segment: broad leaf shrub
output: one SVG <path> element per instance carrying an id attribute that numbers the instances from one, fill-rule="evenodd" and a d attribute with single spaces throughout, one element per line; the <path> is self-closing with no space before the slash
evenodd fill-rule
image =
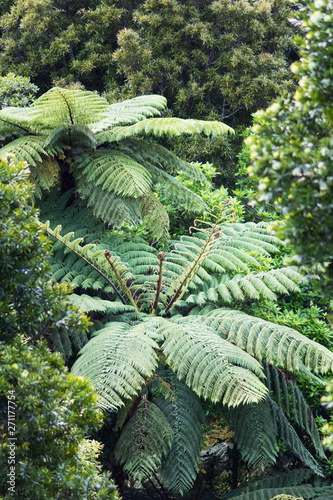
<path id="1" fill-rule="evenodd" d="M 19 341 L 14 345 L 0 345 L 0 406 L 3 417 L 1 427 L 0 461 L 2 473 L 0 481 L 0 493 L 3 498 L 35 498 L 39 500 L 55 500 L 65 498 L 90 500 L 119 498 L 112 482 L 102 474 L 96 458 L 99 450 L 95 443 L 84 438 L 100 426 L 102 422 L 102 414 L 97 408 L 96 397 L 87 380 L 68 374 L 60 354 L 51 353 L 45 345 L 30 346 Z"/>
<path id="2" fill-rule="evenodd" d="M 2 159 L 0 163 L 0 272 L 1 282 L 0 311 L 2 320 L 0 330 L 0 412 L 2 416 L 0 428 L 0 466 L 2 473 L 0 481 L 0 498 L 34 498 L 41 500 L 68 498 L 77 498 L 90 500 L 118 498 L 114 485 L 103 475 L 97 462 L 99 447 L 98 443 L 84 439 L 102 424 L 102 413 L 97 409 L 96 398 L 88 382 L 69 374 L 60 355 L 51 353 L 45 342 L 38 339 L 45 339 L 49 345 L 59 349 L 63 345 L 80 347 L 86 341 L 86 329 L 89 323 L 84 313 L 68 303 L 69 285 L 51 283 L 50 275 L 48 242 L 41 232 L 41 227 L 32 204 L 32 187 L 26 178 L 29 174 L 25 165 L 10 159 Z"/>
<path id="3" fill-rule="evenodd" d="M 42 231 L 32 200 L 32 185 L 28 180 L 29 172 L 23 163 L 17 162 L 12 159 L 0 160 L 0 280 L 1 284 L 0 295 L 0 309 L 1 321 L 0 340 L 10 343 L 19 333 L 32 339 L 41 338 L 47 338 L 51 345 L 58 346 L 59 342 L 65 342 L 69 335 L 77 340 L 77 348 L 83 345 L 88 324 L 87 318 L 80 311 L 73 307 L 66 301 L 66 297 L 70 291 L 70 287 L 65 284 L 61 285 L 50 282 L 49 253 L 49 244 Z"/>
<path id="4" fill-rule="evenodd" d="M 294 260 L 297 264 L 322 265 L 331 279 L 333 275 L 333 213 L 332 194 L 333 190 L 332 175 L 333 170 L 332 155 L 333 145 L 332 140 L 333 118 L 332 96 L 333 80 L 333 3 L 329 0 L 316 0 L 312 2 L 301 1 L 304 39 L 298 39 L 300 50 L 301 60 L 293 65 L 293 70 L 298 79 L 299 84 L 294 94 L 282 97 L 265 111 L 261 111 L 256 114 L 257 123 L 253 129 L 253 135 L 246 139 L 251 151 L 252 166 L 249 172 L 260 179 L 257 197 L 258 203 L 273 204 L 282 212 L 283 219 L 279 227 L 280 232 L 293 248 Z"/>

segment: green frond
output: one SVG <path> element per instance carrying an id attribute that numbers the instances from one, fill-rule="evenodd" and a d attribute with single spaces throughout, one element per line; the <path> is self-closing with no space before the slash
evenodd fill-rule
<path id="1" fill-rule="evenodd" d="M 306 432 L 307 432 L 318 455 L 321 459 L 326 459 L 317 426 L 311 410 L 304 396 L 295 382 L 282 372 L 274 367 L 275 366 L 265 364 L 265 369 L 267 385 L 277 404 L 284 412 L 288 418 L 292 417 L 295 423 Z"/>
<path id="2" fill-rule="evenodd" d="M 86 196 L 88 208 L 90 206 L 94 216 L 98 219 L 116 228 L 121 227 L 125 221 L 129 222 L 133 224 L 137 224 L 141 221 L 140 198 L 119 197 L 114 194 L 107 191 L 95 188 L 90 185 L 88 189 L 80 184 L 80 189 L 84 198 Z"/>
<path id="3" fill-rule="evenodd" d="M 105 247 L 91 243 L 81 246 L 83 238 L 77 238 L 73 240 L 74 232 L 67 233 L 65 236 L 60 235 L 62 227 L 60 226 L 52 230 L 48 221 L 43 226 L 44 230 L 52 237 L 65 246 L 65 251 L 74 254 L 87 265 L 89 270 L 98 273 L 106 282 L 116 294 L 123 304 L 127 302 L 111 279 L 110 267 L 105 258 Z M 85 283 L 87 276 L 87 272 L 83 275 L 73 272 L 73 270 L 69 270 L 70 277 L 69 277 L 68 281 L 73 283 L 74 287 L 80 286 L 83 288 L 94 288 L 93 283 Z M 126 273 L 128 278 L 132 276 L 121 262 L 122 270 L 122 274 Z M 88 275 L 88 279 L 95 280 Z M 63 275 L 61 280 L 64 280 Z"/>
<path id="4" fill-rule="evenodd" d="M 279 406 L 269 397 L 269 401 L 274 421 L 276 422 L 277 429 L 279 438 L 285 442 L 295 456 L 308 467 L 316 474 L 320 476 L 323 476 L 322 470 L 320 468 L 318 463 L 311 454 L 301 441 L 296 432 L 283 412 Z"/>
<path id="5" fill-rule="evenodd" d="M 168 452 L 171 446 L 173 436 L 173 432 L 171 427 L 161 410 L 150 401 L 143 399 L 137 408 L 134 415 L 125 426 L 117 442 L 114 452 L 117 460 L 133 480 L 141 481 L 150 477 L 152 473 L 156 471 L 160 465 L 163 458 Z"/>
<path id="6" fill-rule="evenodd" d="M 14 155 L 17 160 L 26 162 L 35 167 L 43 161 L 42 155 L 47 157 L 49 155 L 44 147 L 44 139 L 36 136 L 27 135 L 16 139 L 12 141 L 8 144 L 0 149 L 0 155 L 3 157 L 10 155 Z"/>
<path id="7" fill-rule="evenodd" d="M 236 345 L 253 356 L 261 362 L 264 360 L 268 363 L 278 366 L 283 369 L 293 372 L 302 372 L 303 367 L 314 373 L 325 373 L 333 369 L 333 353 L 320 344 L 313 341 L 293 329 L 257 318 L 248 315 L 239 311 L 224 309 L 219 309 L 210 313 L 207 317 L 207 324 L 215 328 L 220 335 L 230 342 Z"/>
<path id="8" fill-rule="evenodd" d="M 92 186 L 91 191 L 98 189 L 113 193 L 117 196 L 138 198 L 146 194 L 150 190 L 151 184 L 151 177 L 147 169 L 138 163 L 132 158 L 118 151 L 102 148 L 95 152 L 85 152 L 75 155 L 75 171 L 79 171 L 79 178 L 82 182 Z"/>
<path id="9" fill-rule="evenodd" d="M 46 133 L 59 126 L 79 124 L 88 126 L 102 119 L 108 111 L 109 105 L 106 100 L 94 92 L 79 90 L 72 90 L 56 87 L 54 87 L 35 100 L 29 109 L 28 118 L 33 119 L 35 127 L 39 125 L 41 133 Z"/>
<path id="10" fill-rule="evenodd" d="M 52 131 L 47 137 L 44 144 L 45 148 L 55 147 L 59 147 L 63 149 L 69 146 L 74 147 L 88 148 L 92 149 L 96 149 L 96 138 L 92 131 L 86 126 L 81 124 L 74 124 L 72 125 L 60 125 L 54 129 Z"/>
<path id="11" fill-rule="evenodd" d="M 137 395 L 144 386 L 147 378 L 151 377 L 157 366 L 158 359 L 155 351 L 158 347 L 147 330 L 145 323 L 132 327 L 125 323 L 108 323 L 84 346 L 79 357 L 74 364 L 71 371 L 75 375 L 89 378 L 93 387 L 99 396 L 99 405 L 106 409 L 116 409 L 122 407 L 127 401 Z"/>
<path id="12" fill-rule="evenodd" d="M 279 473 L 275 473 L 258 477 L 245 482 L 240 486 L 229 492 L 218 497 L 224 500 L 240 498 L 242 494 L 252 494 L 251 500 L 256 500 L 256 497 L 260 499 L 261 490 L 270 490 L 284 488 L 282 487 L 288 488 L 301 485 L 302 483 L 306 483 L 313 475 L 313 473 L 307 469 L 294 469 Z M 268 498 L 271 500 L 272 496 Z"/>
<path id="13" fill-rule="evenodd" d="M 28 108 L 7 107 L 0 110 L 0 138 L 3 139 L 13 136 L 17 136 L 28 135 L 34 132 L 34 130 L 31 121 L 28 116 Z"/>
<path id="14" fill-rule="evenodd" d="M 166 110 L 167 102 L 164 96 L 151 94 L 153 95 L 146 95 L 140 96 L 110 105 L 107 111 L 105 118 L 99 121 L 93 125 L 92 129 L 96 133 L 115 126 L 132 124 L 150 117 L 156 116 L 160 116 L 162 111 Z"/>
<path id="15" fill-rule="evenodd" d="M 262 369 L 259 363 L 235 346 L 225 341 L 208 328 L 198 322 L 191 322 L 187 321 L 182 324 L 175 324 L 165 320 L 159 330 L 164 337 L 163 351 L 166 356 L 166 361 L 180 380 L 184 380 L 199 396 L 214 402 L 221 401 L 224 405 L 231 407 L 246 403 L 257 402 L 265 398 L 268 391 L 258 377 L 263 377 Z"/>
<path id="16" fill-rule="evenodd" d="M 275 422 L 272 416 L 268 402 L 266 400 L 255 404 L 238 406 L 229 410 L 228 415 L 232 429 L 234 430 L 234 438 L 241 453 L 242 457 L 250 466 L 263 471 L 269 466 L 274 464 L 279 450 L 277 439 L 277 430 Z"/>
<path id="17" fill-rule="evenodd" d="M 193 485 L 199 469 L 198 465 L 203 438 L 202 427 L 204 423 L 204 415 L 199 398 L 182 382 L 178 380 L 172 372 L 168 371 L 159 371 L 158 374 L 170 388 L 171 396 L 165 398 L 161 396 L 154 398 L 154 402 L 161 410 L 165 416 L 173 432 L 173 441 L 169 452 L 163 461 L 160 473 L 165 487 L 172 491 L 182 494 L 189 490 Z M 155 390 L 158 394 L 161 383 L 157 378 L 159 386 Z"/>
<path id="18" fill-rule="evenodd" d="M 140 139 L 131 138 L 121 141 L 118 145 L 120 150 L 127 154 L 133 155 L 139 163 L 146 164 L 150 164 L 171 174 L 175 174 L 177 172 L 181 172 L 193 179 L 207 184 L 207 179 L 198 167 L 181 159 L 172 152 L 161 145 Z M 157 171 L 156 180 L 158 180 L 158 171 Z"/>
<path id="19" fill-rule="evenodd" d="M 41 197 L 42 194 L 41 190 L 46 190 L 48 191 L 59 182 L 60 168 L 58 162 L 54 158 L 50 157 L 45 157 L 41 163 L 35 167 L 31 166 L 29 167 L 30 171 L 30 179 L 35 185 L 36 192 L 36 196 Z"/>
<path id="20" fill-rule="evenodd" d="M 125 127 L 115 127 L 113 130 L 113 136 L 115 141 L 120 141 L 127 138 L 139 135 L 162 137 L 172 137 L 182 135 L 202 134 L 211 137 L 215 137 L 227 134 L 233 134 L 234 130 L 221 122 L 215 121 L 210 121 L 173 118 L 151 118 L 138 122 L 133 125 Z"/>
<path id="21" fill-rule="evenodd" d="M 68 296 L 68 301 L 85 312 L 87 313 L 94 312 L 110 313 L 115 314 L 126 312 L 130 312 L 136 310 L 131 306 L 125 305 L 120 302 L 111 301 L 85 294 L 79 295 L 73 293 Z"/>
<path id="22" fill-rule="evenodd" d="M 222 500 L 272 500 L 279 495 L 288 495 L 295 498 L 296 500 L 301 498 L 305 500 L 332 500 L 332 486 L 316 487 L 305 484 L 303 485 L 288 487 L 282 486 L 274 488 L 267 488 L 247 493 L 246 489 L 240 496 L 235 489 L 233 494 L 228 494 L 218 497 Z"/>
<path id="23" fill-rule="evenodd" d="M 163 240 L 167 240 L 169 236 L 169 217 L 167 212 L 162 204 L 154 193 L 150 191 L 143 197 L 142 197 L 140 206 L 144 224 L 148 230 L 150 235 L 157 241 Z"/>
<path id="24" fill-rule="evenodd" d="M 201 197 L 192 191 L 170 174 L 159 169 L 152 165 L 146 165 L 147 169 L 151 174 L 153 178 L 157 175 L 159 179 L 160 189 L 170 200 L 173 205 L 177 206 L 189 211 L 198 212 L 203 212 L 207 207 L 206 203 L 201 198 Z"/>
<path id="25" fill-rule="evenodd" d="M 295 292 L 300 290 L 297 282 L 302 284 L 305 280 L 303 276 L 295 271 L 290 272 L 290 268 L 280 269 L 257 273 L 251 273 L 241 277 L 236 276 L 230 280 L 217 287 L 217 290 L 220 295 L 222 300 L 227 304 L 231 304 L 234 300 L 241 301 L 248 299 L 258 300 L 262 298 L 275 301 L 278 298 L 274 292 L 281 294 L 287 294 L 290 292 Z M 225 289 L 227 288 L 230 294 L 226 294 Z"/>

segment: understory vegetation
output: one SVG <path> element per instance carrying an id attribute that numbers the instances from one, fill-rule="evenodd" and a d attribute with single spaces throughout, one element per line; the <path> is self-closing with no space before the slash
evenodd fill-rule
<path id="1" fill-rule="evenodd" d="M 328 500 L 333 499 L 332 390 L 333 352 L 331 206 L 332 60 L 333 8 L 329 0 L 303 1 L 298 6 L 282 0 L 192 2 L 169 0 L 87 2 L 8 0 L 0 7 L 0 61 L 4 75 L 0 77 L 0 409 L 2 414 L 0 455 L 3 474 L 0 484 L 1 499 L 31 497 L 38 500 L 134 498 L 146 489 L 151 499 Z"/>

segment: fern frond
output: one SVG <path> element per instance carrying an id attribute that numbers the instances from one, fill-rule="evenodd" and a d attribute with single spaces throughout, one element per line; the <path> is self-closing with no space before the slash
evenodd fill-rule
<path id="1" fill-rule="evenodd" d="M 140 208 L 140 204 L 141 198 L 119 197 L 114 194 L 102 189 L 95 188 L 92 186 L 84 186 L 80 183 L 79 188 L 83 196 L 87 201 L 87 206 L 91 208 L 93 215 L 98 219 L 116 228 L 121 227 L 125 221 L 129 222 L 135 225 L 141 222 L 142 218 Z"/>
<path id="2" fill-rule="evenodd" d="M 201 170 L 194 165 L 183 160 L 161 145 L 146 141 L 143 139 L 135 139 L 131 138 L 122 141 L 118 144 L 118 148 L 125 153 L 132 155 L 136 158 L 139 163 L 146 164 L 150 164 L 171 174 L 175 174 L 177 172 L 181 172 L 193 179 L 207 184 L 207 180 Z M 157 172 L 156 180 L 158 180 L 158 174 Z"/>
<path id="3" fill-rule="evenodd" d="M 269 363 L 295 373 L 302 372 L 303 367 L 315 373 L 325 373 L 333 368 L 333 353 L 320 344 L 313 341 L 293 329 L 257 318 L 248 315 L 239 311 L 218 309 L 220 310 L 213 311 L 207 315 L 207 324 L 215 328 L 221 336 L 230 342 L 236 345 L 253 356 L 261 362 L 265 360 Z"/>
<path id="4" fill-rule="evenodd" d="M 278 406 L 281 407 L 288 418 L 292 417 L 298 426 L 307 432 L 318 455 L 321 459 L 326 459 L 316 423 L 311 410 L 304 396 L 294 381 L 290 379 L 282 372 L 273 366 L 271 365 L 264 364 L 265 367 L 266 379 L 268 383 L 267 385 Z"/>
<path id="5" fill-rule="evenodd" d="M 151 377 L 157 366 L 158 358 L 155 352 L 158 346 L 149 333 L 145 324 L 132 327 L 124 323 L 107 323 L 104 328 L 98 331 L 96 336 L 89 341 L 83 348 L 79 357 L 74 364 L 71 371 L 75 375 L 89 378 L 95 390 L 99 396 L 99 405 L 106 409 L 116 409 L 122 407 L 127 401 L 137 395 L 146 383 L 146 378 Z"/>
<path id="6" fill-rule="evenodd" d="M 28 117 L 33 119 L 35 127 L 39 125 L 40 132 L 45 134 L 48 130 L 50 131 L 61 125 L 66 125 L 70 126 L 76 124 L 86 125 L 88 126 L 102 119 L 108 111 L 109 105 L 106 100 L 94 92 L 78 90 L 72 90 L 56 87 L 54 87 L 35 100 L 29 109 Z"/>
<path id="7" fill-rule="evenodd" d="M 92 149 L 96 149 L 96 138 L 92 131 L 86 126 L 81 124 L 74 124 L 69 126 L 67 125 L 60 125 L 54 129 L 52 131 L 47 137 L 44 144 L 45 148 L 55 147 L 59 147 L 63 149 L 69 146 L 74 147 L 88 148 Z"/>
<path id="8" fill-rule="evenodd" d="M 232 429 L 234 430 L 234 438 L 243 458 L 250 466 L 263 471 L 267 467 L 274 464 L 279 450 L 277 439 L 277 431 L 275 422 L 273 418 L 267 400 L 255 404 L 249 405 L 241 405 L 236 408 L 229 409 L 228 415 Z"/>
<path id="9" fill-rule="evenodd" d="M 16 139 L 0 149 L 0 156 L 14 155 L 17 160 L 26 162 L 35 167 L 43 161 L 42 155 L 47 157 L 48 155 L 47 150 L 43 148 L 44 143 L 44 139 L 41 137 L 27 135 Z"/>
<path id="10" fill-rule="evenodd" d="M 300 290 L 298 283 L 302 283 L 306 280 L 302 275 L 289 268 L 282 268 L 277 270 L 272 270 L 265 272 L 247 274 L 246 276 L 236 276 L 230 280 L 217 286 L 216 290 L 225 304 L 230 304 L 234 301 L 243 301 L 247 298 L 257 300 L 261 298 L 277 301 L 277 297 L 274 292 L 281 294 L 287 294 L 290 292 L 295 292 Z"/>
<path id="11" fill-rule="evenodd" d="M 158 372 L 165 383 L 169 385 L 172 396 L 167 398 L 159 397 L 154 399 L 155 404 L 159 407 L 165 416 L 173 432 L 173 441 L 169 452 L 163 461 L 160 473 L 163 480 L 163 484 L 170 490 L 183 494 L 192 487 L 197 475 L 199 469 L 198 465 L 203 437 L 202 430 L 202 426 L 204 422 L 204 415 L 199 398 L 183 383 L 177 379 L 173 373 L 169 371 Z"/>
<path id="12" fill-rule="evenodd" d="M 140 206 L 143 219 L 145 227 L 148 229 L 149 233 L 154 239 L 158 241 L 163 240 L 168 240 L 169 236 L 169 217 L 167 211 L 154 193 L 150 191 L 143 197 L 142 197 Z"/>
<path id="13" fill-rule="evenodd" d="M 109 192 L 113 193 L 117 196 L 137 198 L 147 194 L 151 186 L 151 177 L 147 169 L 138 163 L 132 158 L 119 152 L 102 148 L 95 152 L 84 153 L 75 155 L 75 171 L 79 171 L 80 178 L 86 183 L 92 186 L 92 190 L 99 188 Z"/>
<path id="14" fill-rule="evenodd" d="M 28 108 L 7 107 L 0 110 L 0 138 L 3 139 L 13 136 L 19 136 L 32 134 L 34 130 L 32 123 L 28 116 Z"/>
<path id="15" fill-rule="evenodd" d="M 266 488 L 251 492 L 244 491 L 240 496 L 236 490 L 229 494 L 223 495 L 219 497 L 222 500 L 272 500 L 279 495 L 288 495 L 295 499 L 314 500 L 331 500 L 332 496 L 332 487 L 328 486 L 320 487 L 315 487 L 306 484 L 298 486 L 286 487 Z"/>
<path id="16" fill-rule="evenodd" d="M 138 122 L 133 125 L 125 127 L 115 127 L 112 132 L 115 141 L 119 141 L 133 136 L 142 135 L 148 136 L 152 135 L 156 137 L 172 137 L 182 135 L 202 134 L 211 137 L 215 137 L 227 134 L 233 134 L 234 130 L 221 122 L 215 121 L 209 121 L 173 118 L 151 118 Z"/>
<path id="17" fill-rule="evenodd" d="M 131 312 L 135 310 L 132 306 L 122 304 L 121 302 L 116 302 L 103 299 L 99 297 L 94 297 L 86 294 L 78 295 L 73 293 L 68 296 L 68 301 L 75 306 L 81 309 L 86 313 L 95 312 L 109 313 L 116 314 L 126 312 Z"/>
<path id="18" fill-rule="evenodd" d="M 253 493 L 252 500 L 256 500 L 256 495 L 260 495 L 260 490 L 275 490 L 282 487 L 288 488 L 301 485 L 301 484 L 306 482 L 314 473 L 306 469 L 293 469 L 280 473 L 275 473 L 251 479 L 240 486 L 229 492 L 219 496 L 219 498 L 226 500 L 234 498 L 240 498 L 242 494 L 248 494 Z M 269 500 L 271 500 L 270 496 Z"/>
<path id="19" fill-rule="evenodd" d="M 268 398 L 270 405 L 273 417 L 276 423 L 279 437 L 286 443 L 294 455 L 300 460 L 316 474 L 320 476 L 323 476 L 322 470 L 320 468 L 318 463 L 307 449 L 302 443 L 293 427 L 291 425 L 281 409 L 271 398 Z"/>
<path id="20" fill-rule="evenodd" d="M 154 404 L 147 400 L 143 400 L 137 408 L 134 415 L 125 426 L 118 440 L 114 451 L 115 456 L 118 461 L 133 480 L 141 481 L 150 477 L 153 472 L 155 472 L 160 465 L 163 458 L 168 452 L 171 446 L 173 436 L 173 432 L 171 427 L 161 410 Z"/>
<path id="21" fill-rule="evenodd" d="M 93 125 L 92 130 L 96 133 L 118 125 L 126 125 L 138 122 L 149 117 L 160 116 L 162 111 L 166 109 L 167 102 L 164 96 L 151 94 L 153 95 L 148 95 L 140 96 L 117 103 L 111 104 L 108 109 L 105 118 L 99 121 Z"/>
<path id="22" fill-rule="evenodd" d="M 105 255 L 105 249 L 94 244 L 88 244 L 81 247 L 82 238 L 72 239 L 74 233 L 69 233 L 64 236 L 60 234 L 62 227 L 60 226 L 52 230 L 48 221 L 43 226 L 43 227 L 47 233 L 65 246 L 68 251 L 73 253 L 85 262 L 89 267 L 100 275 L 111 287 L 123 304 L 127 303 L 126 302 L 114 283 L 109 278 L 107 273 L 108 267 L 106 264 Z M 88 285 L 83 283 L 75 283 L 77 287 L 80 285 L 88 289 Z M 127 273 L 127 268 L 123 270 Z"/>
<path id="23" fill-rule="evenodd" d="M 263 373 L 259 363 L 238 348 L 218 337 L 212 329 L 203 327 L 201 323 L 189 322 L 182 324 L 175 324 L 165 320 L 158 329 L 165 338 L 163 349 L 167 363 L 177 375 L 180 380 L 184 380 L 199 396 L 214 402 L 220 401 L 225 405 L 229 407 L 237 406 L 243 403 L 257 402 L 265 398 L 267 389 L 258 377 L 262 377 Z"/>

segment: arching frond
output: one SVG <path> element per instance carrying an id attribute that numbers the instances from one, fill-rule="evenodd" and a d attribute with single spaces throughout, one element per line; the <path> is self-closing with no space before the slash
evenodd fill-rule
<path id="1" fill-rule="evenodd" d="M 212 330 L 197 323 L 187 321 L 186 324 L 176 324 L 164 321 L 161 325 L 159 330 L 165 338 L 162 349 L 166 357 L 166 362 L 177 375 L 180 380 L 184 380 L 186 384 L 194 390 L 199 396 L 214 402 L 220 401 L 225 405 L 230 407 L 257 402 L 265 398 L 267 390 L 259 377 L 263 376 L 262 370 L 259 363 L 236 347 L 220 338 Z"/>
<path id="2" fill-rule="evenodd" d="M 321 459 L 326 459 L 317 426 L 311 410 L 304 396 L 295 382 L 282 372 L 273 366 L 271 365 L 264 364 L 266 376 L 267 385 L 277 404 L 284 412 L 288 419 L 292 418 L 300 428 L 307 432 L 318 455 Z"/>
<path id="3" fill-rule="evenodd" d="M 116 151 L 111 151 L 108 149 L 100 149 L 96 152 L 84 153 L 75 156 L 76 163 L 75 170 L 80 172 L 80 177 L 83 181 L 96 187 L 100 187 L 105 191 L 112 192 L 116 195 L 126 197 L 132 197 L 136 198 L 145 195 L 151 187 L 151 177 L 147 169 L 128 156 Z"/>
<path id="4" fill-rule="evenodd" d="M 0 110 L 0 138 L 4 139 L 11 136 L 16 136 L 29 135 L 34 132 L 34 128 L 32 123 L 28 116 L 28 108 L 7 107 Z"/>
<path id="5" fill-rule="evenodd" d="M 28 116 L 33 119 L 35 126 L 39 126 L 40 132 L 44 134 L 61 125 L 70 125 L 79 124 L 88 126 L 102 119 L 109 109 L 109 105 L 106 100 L 94 92 L 78 90 L 71 90 L 63 88 L 54 87 L 35 100 L 30 107 Z"/>
<path id="6" fill-rule="evenodd" d="M 143 219 L 145 226 L 148 230 L 150 235 L 157 241 L 163 240 L 167 240 L 169 236 L 169 217 L 167 211 L 154 193 L 150 191 L 148 194 L 142 197 L 140 206 Z"/>
<path id="7" fill-rule="evenodd" d="M 124 428 L 118 440 L 114 451 L 116 458 L 131 478 L 140 482 L 144 479 L 148 479 L 159 467 L 164 456 L 166 456 L 171 446 L 173 436 L 173 432 L 171 427 L 162 411 L 154 404 L 147 400 L 143 400 L 136 409 L 134 414 Z"/>
<path id="8" fill-rule="evenodd" d="M 270 465 L 274 465 L 278 453 L 277 430 L 275 422 L 272 416 L 268 402 L 265 400 L 256 404 L 248 405 L 241 405 L 235 408 L 229 409 L 228 415 L 234 434 L 234 438 L 243 458 L 250 466 L 263 471 Z"/>
<path id="9" fill-rule="evenodd" d="M 108 109 L 105 118 L 94 124 L 92 128 L 95 133 L 119 125 L 126 125 L 138 122 L 149 117 L 160 116 L 162 111 L 166 109 L 167 102 L 164 96 L 151 94 L 153 95 L 146 95 L 140 96 L 117 103 L 111 104 Z"/>
<path id="10" fill-rule="evenodd" d="M 145 384 L 147 377 L 151 377 L 157 366 L 158 359 L 156 354 L 157 344 L 146 331 L 145 325 L 139 325 L 131 328 L 127 323 L 109 323 L 102 329 L 84 346 L 79 357 L 74 364 L 71 371 L 75 375 L 89 378 L 95 390 L 99 396 L 99 405 L 106 409 L 116 409 L 122 407 L 130 399 L 137 395 Z"/>
<path id="11" fill-rule="evenodd" d="M 160 473 L 163 480 L 163 484 L 169 489 L 183 494 L 192 487 L 197 475 L 199 469 L 198 465 L 203 438 L 202 431 L 202 426 L 204 422 L 204 414 L 198 397 L 182 382 L 178 380 L 172 372 L 163 370 L 158 372 L 159 377 L 163 378 L 163 383 L 167 383 L 170 387 L 170 393 L 169 397 L 165 398 L 161 396 L 154 397 L 154 401 L 164 414 L 173 432 L 173 441 L 169 452 L 163 461 Z M 157 389 L 155 384 L 152 392 L 159 394 L 160 379 L 156 378 L 151 382 L 158 382 Z"/>
<path id="12" fill-rule="evenodd" d="M 313 474 L 312 472 L 307 469 L 293 469 L 286 472 L 270 474 L 249 480 L 233 490 L 220 496 L 220 498 L 224 500 L 242 498 L 245 493 L 249 495 L 249 500 L 255 500 L 264 498 L 268 498 L 271 500 L 272 497 L 268 497 L 264 496 L 270 491 L 277 490 L 283 488 L 289 488 L 300 485 L 308 480 Z"/>
<path id="13" fill-rule="evenodd" d="M 87 313 L 94 312 L 111 313 L 116 314 L 126 312 L 131 312 L 135 309 L 131 306 L 123 304 L 120 302 L 111 301 L 103 299 L 99 297 L 95 297 L 85 294 L 78 295 L 78 294 L 73 293 L 68 296 L 68 301 L 85 312 Z"/>
<path id="14" fill-rule="evenodd" d="M 224 500 L 272 500 L 279 495 L 288 495 L 296 500 L 300 498 L 306 500 L 331 500 L 332 496 L 332 487 L 330 486 L 316 487 L 306 484 L 297 486 L 289 487 L 282 486 L 274 488 L 267 488 L 254 491 L 249 493 L 245 491 L 240 495 L 237 494 L 236 490 L 230 494 L 222 495 L 219 499 Z"/>
<path id="15" fill-rule="evenodd" d="M 96 149 L 96 138 L 92 131 L 87 126 L 80 124 L 74 124 L 72 125 L 60 125 L 54 129 L 52 131 L 47 137 L 44 144 L 45 148 L 55 147 L 59 147 L 63 149 L 69 146 L 72 147 L 78 147 L 92 149 Z"/>
<path id="16" fill-rule="evenodd" d="M 234 130 L 221 122 L 215 121 L 196 120 L 175 118 L 150 118 L 126 127 L 115 127 L 113 130 L 113 134 L 114 140 L 119 141 L 133 136 L 142 135 L 148 136 L 151 135 L 158 137 L 171 137 L 189 134 L 201 134 L 212 137 L 223 135 L 230 133 L 234 133 Z"/>
<path id="17" fill-rule="evenodd" d="M 26 162 L 33 166 L 35 166 L 43 161 L 42 156 L 43 155 L 47 157 L 49 155 L 44 147 L 44 139 L 40 137 L 28 135 L 24 136 L 16 139 L 0 149 L 0 156 L 14 155 L 17 160 Z"/>
<path id="18" fill-rule="evenodd" d="M 217 279 L 207 279 L 202 283 L 190 288 L 194 289 L 192 293 L 186 300 L 189 303 L 201 305 L 210 302 L 228 305 L 237 302 L 242 302 L 249 299 L 253 300 L 266 299 L 277 301 L 276 291 L 280 294 L 289 294 L 289 292 L 296 292 L 300 290 L 298 285 L 304 282 L 305 278 L 300 274 L 291 268 L 282 268 L 277 270 L 274 269 L 266 272 L 254 273 L 249 273 L 245 275 L 237 275 L 230 279 L 226 272 L 219 276 L 222 278 L 222 283 Z M 203 265 L 212 269 L 216 272 L 224 270 L 218 263 L 208 257 Z M 195 295 L 196 289 L 201 291 Z M 215 249 L 215 256 L 219 252 Z"/>
<path id="19" fill-rule="evenodd" d="M 127 154 L 133 154 L 137 160 L 137 161 L 145 165 L 153 165 L 161 170 L 164 170 L 170 174 L 174 174 L 177 172 L 181 172 L 195 180 L 197 180 L 206 184 L 207 180 L 201 170 L 194 165 L 183 160 L 161 145 L 147 141 L 143 139 L 137 139 L 132 138 L 121 141 L 118 145 L 119 149 Z M 156 180 L 158 180 L 159 174 L 156 169 Z"/>
<path id="20" fill-rule="evenodd" d="M 270 405 L 274 420 L 275 420 L 279 437 L 285 442 L 295 456 L 300 460 L 316 474 L 322 476 L 323 474 L 321 469 L 318 463 L 311 454 L 301 441 L 292 425 L 291 425 L 281 409 L 270 397 L 268 400 Z"/>
<path id="21" fill-rule="evenodd" d="M 210 326 L 214 327 L 223 338 L 236 345 L 260 361 L 265 360 L 269 363 L 275 365 L 292 372 L 302 372 L 303 367 L 315 373 L 325 373 L 333 368 L 333 353 L 321 345 L 309 339 L 293 329 L 263 320 L 259 318 L 253 317 L 239 311 L 219 309 L 208 314 L 205 320 Z"/>

